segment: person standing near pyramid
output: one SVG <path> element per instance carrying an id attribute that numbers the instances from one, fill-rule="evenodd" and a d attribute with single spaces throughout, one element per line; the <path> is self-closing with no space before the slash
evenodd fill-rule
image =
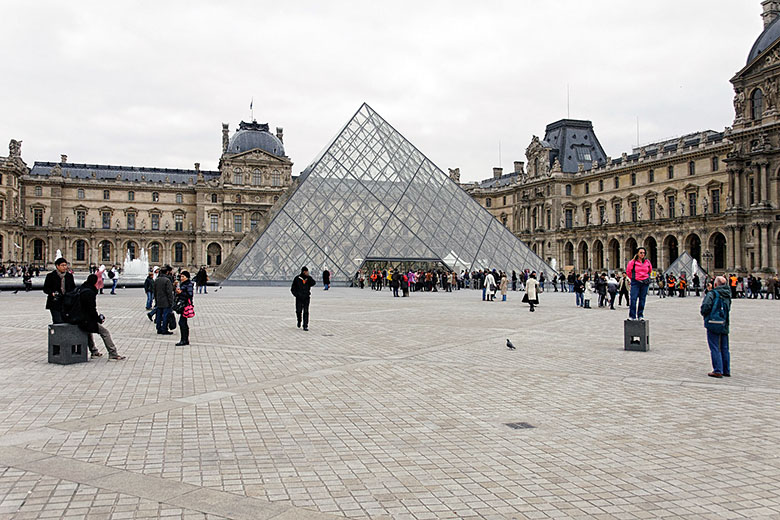
<path id="1" fill-rule="evenodd" d="M 302 266 L 300 275 L 296 276 L 292 283 L 291 290 L 296 300 L 296 307 L 297 327 L 300 328 L 303 323 L 303 331 L 308 331 L 309 313 L 310 295 L 311 288 L 316 285 L 316 281 L 309 275 L 308 267 Z"/>

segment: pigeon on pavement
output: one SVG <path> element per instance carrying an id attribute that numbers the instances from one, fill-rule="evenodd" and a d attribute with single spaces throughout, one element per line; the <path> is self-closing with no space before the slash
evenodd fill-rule
<path id="1" fill-rule="evenodd" d="M 516 348 L 509 339 L 507 339 L 506 344 L 509 350 L 515 350 Z"/>

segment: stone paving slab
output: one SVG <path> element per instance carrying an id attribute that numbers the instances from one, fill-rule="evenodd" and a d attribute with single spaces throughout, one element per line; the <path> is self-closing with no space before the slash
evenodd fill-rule
<path id="1" fill-rule="evenodd" d="M 313 293 L 311 332 L 296 330 L 289 291 L 283 288 L 227 288 L 197 297 L 190 349 L 173 346 L 178 336 L 158 337 L 144 315 L 142 291 L 127 289 L 98 299 L 120 351 L 130 357 L 122 364 L 101 359 L 66 367 L 46 364 L 43 295 L 0 293 L 0 305 L 9 310 L 0 321 L 0 386 L 0 471 L 6 467 L 10 480 L 49 479 L 64 490 L 75 485 L 101 497 L 100 505 L 86 499 L 58 514 L 92 512 L 95 518 L 138 516 L 257 518 L 780 518 L 780 415 L 776 405 L 780 379 L 775 376 L 778 301 L 735 301 L 732 317 L 732 379 L 708 379 L 709 359 L 696 298 L 658 300 L 650 296 L 651 351 L 644 353 L 622 351 L 622 311 L 576 309 L 569 294 L 544 293 L 536 314 L 520 303 L 521 293 L 510 293 L 508 302 L 484 303 L 476 291 L 415 295 L 395 300 L 389 293 L 337 288 Z M 39 498 L 42 510 L 19 510 L 18 493 L 0 477 L 0 508 L 5 493 L 14 518 L 43 518 L 46 503 L 61 504 L 55 497 Z M 505 423 L 527 422 L 533 428 L 512 430 Z M 107 503 L 128 508 L 105 516 Z M 519 349 L 510 353 L 503 345 L 508 336 Z"/>

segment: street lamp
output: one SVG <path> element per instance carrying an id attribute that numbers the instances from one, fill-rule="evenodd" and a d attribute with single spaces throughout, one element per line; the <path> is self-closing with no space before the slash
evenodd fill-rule
<path id="1" fill-rule="evenodd" d="M 703 253 L 702 257 L 705 261 L 707 266 L 707 269 L 708 277 L 710 277 L 710 263 L 714 256 L 712 252 L 708 249 Z"/>

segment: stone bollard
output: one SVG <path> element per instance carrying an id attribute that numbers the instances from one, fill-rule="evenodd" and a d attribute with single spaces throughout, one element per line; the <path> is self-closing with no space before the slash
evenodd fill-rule
<path id="1" fill-rule="evenodd" d="M 48 363 L 63 364 L 63 365 L 86 362 L 88 361 L 88 334 L 75 325 L 67 324 L 50 324 L 48 328 Z"/>
<path id="2" fill-rule="evenodd" d="M 644 352 L 649 351 L 649 345 L 650 341 L 649 332 L 649 321 L 645 320 L 634 320 L 628 319 L 624 321 L 624 349 L 628 351 L 639 351 Z"/>

